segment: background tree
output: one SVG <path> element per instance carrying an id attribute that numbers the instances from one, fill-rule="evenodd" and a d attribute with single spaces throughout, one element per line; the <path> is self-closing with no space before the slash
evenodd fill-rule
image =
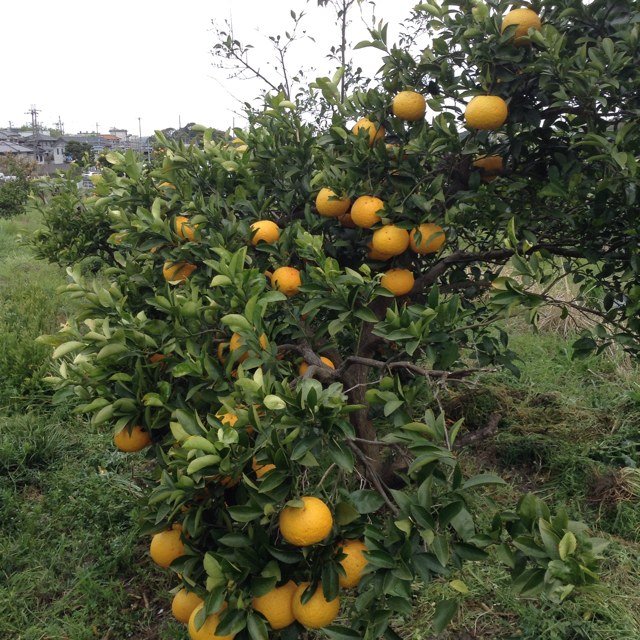
<path id="1" fill-rule="evenodd" d="M 24 213 L 29 193 L 31 188 L 30 179 L 35 176 L 35 171 L 37 164 L 35 160 L 13 156 L 11 154 L 4 157 L 0 157 L 0 172 L 8 175 L 15 176 L 15 180 L 8 181 L 0 183 L 0 218 L 8 219 L 20 215 Z"/>
<path id="2" fill-rule="evenodd" d="M 247 109 L 248 128 L 233 132 L 245 145 L 213 142 L 213 130 L 200 127 L 202 141 L 188 146 L 156 136 L 167 152 L 160 168 L 114 152 L 88 206 L 108 206 L 117 251 L 103 281 L 89 281 L 74 267 L 67 291 L 85 301 L 67 329 L 40 340 L 55 346 L 57 398 L 81 398 L 78 411 L 91 414 L 94 426 L 114 420 L 117 446 L 130 452 L 152 445 L 157 483 L 145 500 L 143 532 L 155 534 L 150 555 L 179 574 L 183 586 L 204 601 L 188 620 L 193 639 L 202 625 L 215 634 L 263 640 L 273 631 L 291 640 L 308 628 L 320 627 L 337 640 L 381 637 L 394 640 L 393 615 L 411 613 L 412 584 L 443 575 L 460 594 L 463 563 L 487 561 L 492 550 L 511 574 L 514 593 L 556 603 L 598 587 L 596 571 L 604 541 L 590 538 L 575 509 L 554 512 L 532 493 L 506 507 L 481 496 L 502 479 L 488 472 L 466 478 L 463 444 L 496 433 L 496 424 L 469 434 L 443 414 L 443 396 L 501 367 L 520 374 L 502 320 L 517 312 L 534 326 L 541 307 L 560 306 L 597 320 L 572 346 L 577 359 L 615 343 L 634 356 L 638 353 L 640 289 L 636 157 L 638 153 L 638 3 L 543 2 L 542 25 L 531 11 L 510 16 L 508 3 L 424 3 L 415 8 L 398 43 L 390 46 L 382 24 L 359 47 L 371 46 L 384 53 L 378 86 L 340 95 L 341 70 L 310 87 L 325 102 L 314 119 L 296 105 L 283 77 L 265 97 L 264 110 Z M 462 594 L 437 602 L 433 626 L 438 634 L 453 620 Z M 334 625 L 340 589 L 359 583 L 346 611 L 349 626 Z M 577 289 L 575 297 L 555 297 L 555 287 L 567 277 Z M 238 52 L 238 43 L 225 36 L 220 48 Z M 292 613 L 286 625 L 273 611 Z"/>
<path id="3" fill-rule="evenodd" d="M 92 150 L 92 145 L 88 143 L 83 143 L 75 141 L 69 141 L 65 147 L 65 152 L 64 152 L 66 156 L 71 156 L 73 160 L 77 162 L 82 160 L 85 155 L 89 155 L 91 158 Z"/>

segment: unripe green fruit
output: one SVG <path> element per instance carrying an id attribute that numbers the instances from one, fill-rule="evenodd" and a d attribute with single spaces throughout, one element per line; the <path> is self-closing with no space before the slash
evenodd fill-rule
<path id="1" fill-rule="evenodd" d="M 393 389 L 394 383 L 394 381 L 392 377 L 386 376 L 381 381 L 379 387 L 382 390 L 387 391 Z"/>

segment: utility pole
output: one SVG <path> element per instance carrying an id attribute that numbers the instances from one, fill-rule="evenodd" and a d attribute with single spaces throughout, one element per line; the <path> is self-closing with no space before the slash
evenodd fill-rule
<path id="1" fill-rule="evenodd" d="M 138 148 L 140 155 L 142 152 L 141 131 L 141 117 L 138 117 L 139 123 L 139 135 Z"/>
<path id="2" fill-rule="evenodd" d="M 61 120 L 61 117 L 59 116 L 57 121 L 56 126 L 59 131 L 61 136 L 64 135 L 64 124 Z"/>
<path id="3" fill-rule="evenodd" d="M 179 114 L 179 131 L 182 127 L 181 126 L 181 117 Z"/>
<path id="4" fill-rule="evenodd" d="M 8 121 L 9 123 L 9 130 L 13 129 L 12 128 L 12 121 Z"/>
<path id="5" fill-rule="evenodd" d="M 39 140 L 38 123 L 38 114 L 41 110 L 37 110 L 35 104 L 31 104 L 31 109 L 24 113 L 28 115 L 30 114 L 32 119 L 32 125 L 34 145 L 34 154 L 37 160 L 39 151 L 38 144 Z"/>
<path id="6" fill-rule="evenodd" d="M 96 136 L 99 137 L 99 125 L 96 121 Z"/>

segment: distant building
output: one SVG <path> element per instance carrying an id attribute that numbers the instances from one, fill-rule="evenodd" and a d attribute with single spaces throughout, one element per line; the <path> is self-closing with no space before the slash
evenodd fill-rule
<path id="1" fill-rule="evenodd" d="M 33 157 L 33 150 L 28 147 L 4 140 L 0 138 L 0 156 L 6 156 L 10 154 L 20 158 L 24 158 Z"/>
<path id="2" fill-rule="evenodd" d="M 38 133 L 37 137 L 31 132 L 22 132 L 22 139 L 21 144 L 33 150 L 34 156 L 40 164 L 53 159 L 52 149 L 59 139 L 58 139 L 46 134 Z"/>

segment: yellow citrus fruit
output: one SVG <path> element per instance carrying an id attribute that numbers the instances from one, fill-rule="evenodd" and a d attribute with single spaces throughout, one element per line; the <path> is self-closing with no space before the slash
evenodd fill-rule
<path id="1" fill-rule="evenodd" d="M 410 292 L 414 285 L 415 280 L 413 275 L 410 270 L 397 268 L 387 271 L 382 278 L 380 284 L 391 292 L 396 296 L 404 295 Z"/>
<path id="2" fill-rule="evenodd" d="M 161 567 L 169 567 L 172 561 L 184 554 L 184 547 L 180 538 L 182 530 L 182 525 L 174 524 L 171 530 L 167 530 L 153 536 L 150 548 L 150 554 L 152 559 Z"/>
<path id="3" fill-rule="evenodd" d="M 322 584 L 318 583 L 316 591 L 309 601 L 305 605 L 301 604 L 301 599 L 302 595 L 310 583 L 306 582 L 299 585 L 294 593 L 292 606 L 295 619 L 305 627 L 313 629 L 319 629 L 328 625 L 335 620 L 339 612 L 340 606 L 340 600 L 339 596 L 329 603 L 325 598 L 322 589 Z"/>
<path id="4" fill-rule="evenodd" d="M 276 468 L 276 465 L 272 464 L 261 465 L 257 463 L 255 455 L 252 462 L 252 468 L 256 473 L 257 477 L 260 478 L 269 471 Z"/>
<path id="5" fill-rule="evenodd" d="M 420 254 L 434 253 L 438 251 L 444 243 L 446 238 L 442 227 L 433 223 L 422 223 L 418 230 L 412 229 L 410 236 L 410 245 L 413 251 Z M 415 235 L 419 229 L 421 236 L 420 245 L 416 244 L 415 239 Z M 431 237 L 438 233 L 441 234 L 433 238 Z"/>
<path id="6" fill-rule="evenodd" d="M 184 216 L 176 216 L 176 232 L 179 237 L 190 240 L 190 241 L 194 241 L 194 231 L 192 227 L 188 226 L 187 227 L 189 219 Z"/>
<path id="7" fill-rule="evenodd" d="M 298 288 L 301 284 L 300 273 L 298 269 L 291 267 L 280 267 L 274 271 L 271 277 L 271 283 L 273 288 L 282 292 L 288 297 L 290 297 L 298 293 Z"/>
<path id="8" fill-rule="evenodd" d="M 254 598 L 252 603 L 253 609 L 263 614 L 270 624 L 273 630 L 281 629 L 290 625 L 295 621 L 292 608 L 293 602 L 293 597 L 298 586 L 292 581 L 290 581 L 281 587 L 276 587 L 264 596 Z"/>
<path id="9" fill-rule="evenodd" d="M 234 333 L 230 340 L 229 347 L 229 351 L 232 352 L 245 344 L 242 341 L 242 337 L 239 333 Z M 259 341 L 263 348 L 266 348 L 267 345 L 266 340 L 266 335 L 263 333 L 260 337 Z M 243 362 L 250 357 L 249 352 L 245 352 L 238 360 L 238 362 Z"/>
<path id="10" fill-rule="evenodd" d="M 224 350 L 223 343 L 218 344 L 218 352 L 217 350 L 219 360 L 223 366 L 226 360 L 224 357 Z"/>
<path id="11" fill-rule="evenodd" d="M 494 155 L 488 157 L 484 155 L 478 158 L 473 164 L 477 167 L 483 168 L 487 170 L 501 170 L 503 167 L 503 160 L 501 156 Z M 485 182 L 491 182 L 495 180 L 498 176 L 482 176 L 481 180 Z"/>
<path id="12" fill-rule="evenodd" d="M 172 281 L 181 284 L 185 283 L 187 279 L 197 268 L 197 266 L 192 264 L 183 262 L 179 263 L 165 262 L 163 268 L 163 276 L 166 281 Z"/>
<path id="13" fill-rule="evenodd" d="M 378 198 L 370 196 L 361 196 L 355 201 L 351 211 L 351 216 L 354 223 L 359 227 L 368 229 L 381 220 L 378 212 L 384 210 L 384 204 L 382 200 Z"/>
<path id="14" fill-rule="evenodd" d="M 237 147 L 236 150 L 240 152 L 244 152 L 248 149 L 248 145 L 244 144 Z"/>
<path id="15" fill-rule="evenodd" d="M 506 120 L 508 113 L 507 105 L 503 99 L 497 96 L 475 96 L 468 104 L 465 111 L 465 119 L 468 125 L 475 129 L 484 130 L 492 130 L 502 126 Z"/>
<path id="16" fill-rule="evenodd" d="M 114 442 L 117 448 L 125 452 L 138 452 L 151 444 L 151 439 L 149 434 L 141 425 L 137 425 L 132 428 L 130 435 L 127 426 L 114 435 Z"/>
<path id="17" fill-rule="evenodd" d="M 194 592 L 188 592 L 183 588 L 175 595 L 172 604 L 172 612 L 174 616 L 179 622 L 188 623 L 190 617 L 194 609 L 204 601 Z"/>
<path id="18" fill-rule="evenodd" d="M 195 608 L 191 614 L 188 624 L 188 629 L 191 639 L 192 640 L 233 640 L 236 634 L 221 636 L 216 635 L 215 632 L 220 622 L 218 614 L 209 615 L 206 620 L 203 626 L 197 631 L 195 625 L 195 617 L 204 605 L 204 602 Z"/>
<path id="19" fill-rule="evenodd" d="M 517 46 L 530 44 L 530 40 L 528 37 L 528 32 L 531 27 L 540 30 L 541 26 L 541 22 L 537 13 L 530 9 L 521 8 L 510 11 L 502 20 L 501 34 L 508 27 L 512 25 L 518 25 L 516 31 L 513 43 Z"/>
<path id="20" fill-rule="evenodd" d="M 320 215 L 327 217 L 337 217 L 345 214 L 348 210 L 351 204 L 350 198 L 346 197 L 339 198 L 331 189 L 327 188 L 321 189 L 316 198 L 316 207 Z"/>
<path id="21" fill-rule="evenodd" d="M 330 359 L 321 356 L 320 358 L 322 362 L 335 371 L 335 367 L 333 363 Z M 302 362 L 299 368 L 299 375 L 304 375 L 304 374 L 307 370 L 309 366 L 307 362 Z"/>
<path id="22" fill-rule="evenodd" d="M 339 220 L 342 225 L 349 228 L 355 228 L 356 226 L 352 218 L 352 217 L 351 213 L 346 213 L 340 216 L 339 215 Z"/>
<path id="23" fill-rule="evenodd" d="M 284 508 L 280 515 L 279 522 L 280 532 L 287 541 L 297 546 L 308 546 L 319 542 L 328 536 L 333 525 L 333 518 L 329 509 L 324 502 L 312 496 L 302 497 L 305 506 L 300 508 L 288 506 Z"/>
<path id="24" fill-rule="evenodd" d="M 426 112 L 426 99 L 420 94 L 413 91 L 402 91 L 394 97 L 392 110 L 395 117 L 408 121 L 413 122 L 422 118 Z"/>
<path id="25" fill-rule="evenodd" d="M 226 413 L 221 415 L 217 415 L 217 417 L 221 418 L 221 423 L 224 424 L 228 424 L 232 427 L 234 426 L 238 419 L 239 418 L 235 415 L 230 413 Z"/>
<path id="26" fill-rule="evenodd" d="M 175 185 L 169 182 L 164 182 L 159 185 L 159 188 L 167 187 L 174 188 L 175 190 Z"/>
<path id="27" fill-rule="evenodd" d="M 366 117 L 358 121 L 353 127 L 352 132 L 357 135 L 360 130 L 363 129 L 367 130 L 369 135 L 369 147 L 373 146 L 380 138 L 384 138 L 385 134 L 385 130 L 383 126 L 375 127 L 377 126 Z"/>
<path id="28" fill-rule="evenodd" d="M 261 240 L 271 244 L 279 240 L 280 236 L 280 229 L 274 222 L 267 220 L 262 220 L 252 224 L 250 229 L 256 232 L 251 241 L 251 244 L 255 246 Z"/>
<path id="29" fill-rule="evenodd" d="M 370 250 L 367 254 L 368 257 L 373 260 L 387 261 L 393 256 L 389 254 L 384 254 L 374 249 L 371 241 L 367 245 Z"/>
<path id="30" fill-rule="evenodd" d="M 383 227 L 375 231 L 372 240 L 373 249 L 381 253 L 394 256 L 399 255 L 405 251 L 409 245 L 409 232 L 391 224 Z"/>
<path id="31" fill-rule="evenodd" d="M 345 540 L 338 545 L 338 549 L 342 550 L 348 557 L 340 562 L 340 563 L 345 570 L 347 578 L 339 577 L 339 585 L 343 588 L 351 588 L 357 586 L 362 576 L 362 572 L 368 563 L 368 560 L 364 557 L 363 552 L 369 551 L 368 547 L 359 540 Z"/>

